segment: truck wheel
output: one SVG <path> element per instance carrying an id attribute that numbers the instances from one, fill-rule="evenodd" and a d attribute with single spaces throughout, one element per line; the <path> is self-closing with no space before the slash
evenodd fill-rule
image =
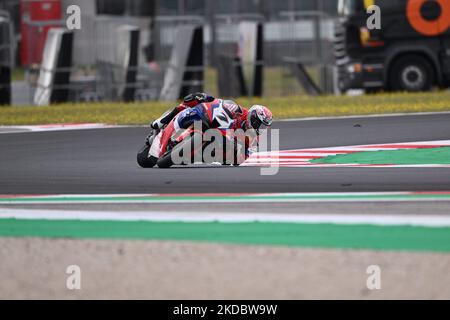
<path id="1" fill-rule="evenodd" d="M 417 55 L 411 55 L 401 58 L 395 62 L 391 70 L 390 76 L 391 82 L 391 88 L 395 91 L 405 91 L 414 92 L 430 90 L 434 82 L 435 77 L 433 67 L 427 59 Z"/>

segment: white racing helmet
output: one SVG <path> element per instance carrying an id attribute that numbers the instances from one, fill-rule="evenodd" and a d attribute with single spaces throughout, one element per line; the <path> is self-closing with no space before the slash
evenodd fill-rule
<path id="1" fill-rule="evenodd" d="M 250 127 L 256 130 L 263 129 L 270 127 L 273 121 L 273 118 L 272 113 L 267 107 L 260 105 L 254 105 L 249 109 L 248 114 L 248 118 L 247 120 Z"/>

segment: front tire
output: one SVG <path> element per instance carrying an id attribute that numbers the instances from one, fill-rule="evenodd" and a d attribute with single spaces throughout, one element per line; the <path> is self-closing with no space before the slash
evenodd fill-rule
<path id="1" fill-rule="evenodd" d="M 151 168 L 155 166 L 157 162 L 157 158 L 152 156 L 148 156 L 149 152 L 150 146 L 146 144 L 141 148 L 137 154 L 137 163 L 143 168 Z"/>
<path id="2" fill-rule="evenodd" d="M 421 56 L 417 55 L 411 55 L 404 57 L 395 62 L 391 70 L 390 75 L 391 80 L 390 87 L 395 91 L 404 91 L 413 92 L 426 91 L 430 90 L 435 81 L 435 76 L 433 67 L 429 61 Z"/>

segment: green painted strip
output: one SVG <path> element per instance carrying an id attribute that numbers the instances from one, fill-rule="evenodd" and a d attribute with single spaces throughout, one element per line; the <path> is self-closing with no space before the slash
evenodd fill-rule
<path id="1" fill-rule="evenodd" d="M 365 164 L 383 164 L 406 165 L 437 164 L 450 164 L 450 147 L 440 147 L 438 148 L 410 149 L 390 150 L 372 151 L 358 152 L 350 154 L 334 155 L 316 159 L 309 161 L 312 163 L 337 164 L 348 164 L 352 163 Z"/>
<path id="2" fill-rule="evenodd" d="M 327 224 L 264 223 L 211 223 L 155 222 L 133 221 L 91 221 L 69 220 L 34 220 L 0 219 L 0 236 L 17 237 L 81 238 L 134 239 L 169 240 L 204 241 L 208 242 L 292 246 L 334 248 L 397 250 L 428 251 L 450 252 L 450 227 L 434 228 L 402 226 L 345 225 Z"/>
<path id="3" fill-rule="evenodd" d="M 123 196 L 113 197 L 109 196 L 87 197 L 80 196 L 66 197 L 27 197 L 5 198 L 0 198 L 0 203 L 31 202 L 35 203 L 48 202 L 97 202 L 101 201 L 114 202 L 135 202 L 182 201 L 190 202 L 201 201 L 238 201 L 243 202 L 247 201 L 266 200 L 266 201 L 277 200 L 281 201 L 288 200 L 376 200 L 406 200 L 415 199 L 419 200 L 424 199 L 450 199 L 450 193 L 440 194 L 367 194 L 361 195 L 355 194 L 341 195 L 332 194 L 328 195 L 324 194 L 318 195 L 300 195 L 290 194 L 250 196 L 161 196 Z"/>

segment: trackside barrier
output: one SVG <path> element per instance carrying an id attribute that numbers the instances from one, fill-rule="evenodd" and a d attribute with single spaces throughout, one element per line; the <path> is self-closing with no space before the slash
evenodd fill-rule
<path id="1" fill-rule="evenodd" d="M 11 21 L 9 15 L 6 11 L 0 11 L 0 105 L 9 105 L 11 102 L 11 82 L 12 56 L 13 56 L 12 49 L 12 26 Z"/>

